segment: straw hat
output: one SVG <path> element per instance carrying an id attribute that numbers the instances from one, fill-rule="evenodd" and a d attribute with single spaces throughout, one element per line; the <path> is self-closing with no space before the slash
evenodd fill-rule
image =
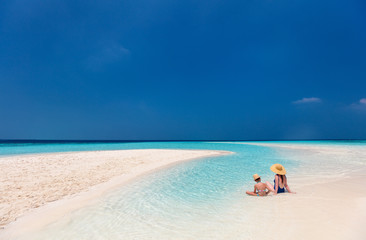
<path id="1" fill-rule="evenodd" d="M 257 174 L 254 174 L 253 176 L 254 180 L 256 180 L 261 177 Z"/>
<path id="2" fill-rule="evenodd" d="M 286 173 L 286 171 L 284 167 L 280 164 L 275 164 L 270 167 L 271 171 L 272 171 L 277 174 L 281 175 L 285 175 Z"/>

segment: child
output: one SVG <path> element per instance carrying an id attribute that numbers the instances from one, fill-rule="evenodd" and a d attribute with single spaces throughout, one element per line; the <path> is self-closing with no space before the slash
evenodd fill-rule
<path id="1" fill-rule="evenodd" d="M 273 187 L 268 183 L 270 182 L 263 183 L 262 184 L 261 179 L 259 175 L 258 174 L 254 174 L 253 176 L 254 180 L 256 183 L 254 186 L 254 190 L 253 192 L 247 191 L 245 192 L 249 195 L 254 196 L 267 196 L 270 191 L 274 192 L 274 191 Z"/>

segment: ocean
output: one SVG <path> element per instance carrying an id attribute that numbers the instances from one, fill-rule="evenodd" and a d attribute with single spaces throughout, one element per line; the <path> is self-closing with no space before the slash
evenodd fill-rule
<path id="1" fill-rule="evenodd" d="M 298 142 L 277 142 L 235 142 L 83 142 L 23 143 L 9 142 L 0 144 L 0 155 L 26 154 L 71 151 L 138 149 L 202 149 L 232 151 L 234 154 L 217 157 L 212 157 L 185 162 L 171 167 L 148 174 L 102 197 L 97 203 L 70 213 L 58 221 L 49 225 L 26 239 L 202 239 L 249 239 L 256 235 L 242 227 L 258 224 L 258 221 L 253 221 L 258 204 L 245 194 L 246 190 L 253 190 L 254 181 L 251 176 L 256 173 L 262 176 L 263 180 L 273 182 L 274 173 L 269 170 L 272 164 L 279 163 L 285 166 L 291 187 L 291 177 L 312 166 L 315 170 L 329 161 L 336 161 L 337 166 L 324 173 L 323 167 L 317 174 L 344 174 L 348 171 L 356 171 L 358 165 L 365 165 L 364 159 L 359 160 L 339 157 L 324 160 L 320 155 L 313 153 L 282 151 L 270 146 L 252 145 L 252 143 L 329 146 L 340 146 L 347 149 L 360 148 L 366 147 L 366 141 L 304 141 Z M 341 166 L 346 165 L 351 159 L 354 167 L 345 169 Z"/>

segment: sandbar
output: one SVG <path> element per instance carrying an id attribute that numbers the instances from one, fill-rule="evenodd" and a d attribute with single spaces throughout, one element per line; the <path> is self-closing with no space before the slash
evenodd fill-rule
<path id="1" fill-rule="evenodd" d="M 61 217 L 67 213 L 82 207 L 108 192 L 130 181 L 151 171 L 184 161 L 200 158 L 218 156 L 231 153 L 224 151 L 202 150 L 145 149 L 132 150 L 92 151 L 35 154 L 0 157 L 0 225 L 3 237 L 10 238 L 20 232 L 24 233 L 41 227 Z"/>

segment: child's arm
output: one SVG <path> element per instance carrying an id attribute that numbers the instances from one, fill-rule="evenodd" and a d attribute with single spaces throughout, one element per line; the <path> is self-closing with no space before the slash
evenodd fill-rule
<path id="1" fill-rule="evenodd" d="M 254 191 L 253 192 L 247 191 L 245 192 L 249 195 L 256 196 L 257 195 L 256 192 L 257 190 L 255 185 L 254 187 Z"/>

